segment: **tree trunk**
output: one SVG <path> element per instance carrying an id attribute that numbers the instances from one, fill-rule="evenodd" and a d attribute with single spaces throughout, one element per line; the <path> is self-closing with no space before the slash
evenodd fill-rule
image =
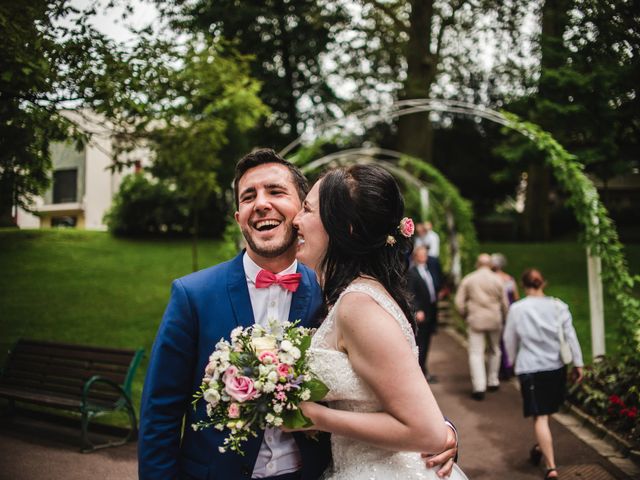
<path id="1" fill-rule="evenodd" d="M 15 222 L 12 212 L 14 199 L 12 175 L 8 176 L 0 176 L 0 227 L 15 227 Z"/>
<path id="2" fill-rule="evenodd" d="M 562 39 L 567 23 L 567 14 L 571 0 L 545 0 L 542 11 L 541 23 L 542 23 L 540 44 L 541 48 L 541 78 L 538 88 L 538 98 L 554 101 L 558 93 L 554 85 L 547 83 L 545 76 L 545 70 L 558 68 L 565 63 L 566 57 Z M 529 166 L 525 208 L 524 215 L 524 230 L 525 238 L 529 240 L 548 241 L 551 235 L 550 228 L 550 207 L 549 203 L 550 187 L 550 169 L 544 165 L 543 159 L 534 159 Z M 533 121 L 539 124 L 546 130 L 550 131 L 553 123 L 545 114 L 534 116 Z"/>
<path id="3" fill-rule="evenodd" d="M 407 76 L 401 96 L 401 100 L 428 98 L 430 94 L 430 88 L 435 78 L 437 70 L 438 58 L 431 50 L 432 38 L 433 0 L 412 0 L 409 22 L 408 40 L 406 46 Z M 423 112 L 400 117 L 398 123 L 398 150 L 424 160 L 430 163 L 432 159 L 433 129 L 428 112 Z"/>
<path id="4" fill-rule="evenodd" d="M 524 235 L 527 240 L 536 241 L 547 241 L 550 237 L 550 214 L 549 195 L 550 175 L 549 168 L 544 164 L 542 159 L 539 161 L 530 163 L 528 170 L 527 181 L 527 188 L 525 200 L 524 219 Z"/>

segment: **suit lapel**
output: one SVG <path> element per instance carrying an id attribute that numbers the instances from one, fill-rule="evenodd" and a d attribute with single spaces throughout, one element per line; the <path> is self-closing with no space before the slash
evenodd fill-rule
<path id="1" fill-rule="evenodd" d="M 255 322 L 244 269 L 243 264 L 243 260 L 244 250 L 233 260 L 229 270 L 227 287 L 231 306 L 234 312 L 236 325 L 246 327 L 253 325 Z"/>
<path id="2" fill-rule="evenodd" d="M 301 280 L 298 289 L 293 294 L 288 321 L 293 322 L 300 319 L 300 325 L 305 326 L 309 320 L 307 313 L 311 298 L 311 281 L 309 273 L 301 269 L 300 263 L 298 263 L 297 272 L 302 274 Z"/>

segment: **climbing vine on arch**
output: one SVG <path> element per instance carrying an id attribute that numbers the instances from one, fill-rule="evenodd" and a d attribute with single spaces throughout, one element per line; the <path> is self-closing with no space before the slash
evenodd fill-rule
<path id="1" fill-rule="evenodd" d="M 628 334 L 623 336 L 626 342 L 622 349 L 636 353 L 640 351 L 640 300 L 633 295 L 633 288 L 640 280 L 639 276 L 633 277 L 629 272 L 621 243 L 613 223 L 600 199 L 596 188 L 593 183 L 585 174 L 583 165 L 576 156 L 568 152 L 549 134 L 536 125 L 522 120 L 514 114 L 502 112 L 507 121 L 507 127 L 517 131 L 528 137 L 545 154 L 545 161 L 552 169 L 554 176 L 569 195 L 567 202 L 573 210 L 578 221 L 585 230 L 580 239 L 593 255 L 599 256 L 602 261 L 602 281 L 607 291 L 614 300 L 622 317 L 621 327 Z"/>
<path id="2" fill-rule="evenodd" d="M 404 170 L 429 188 L 431 203 L 439 217 L 432 220 L 441 232 L 448 231 L 448 227 L 443 213 L 450 211 L 454 221 L 454 232 L 449 232 L 455 234 L 459 247 L 463 271 L 470 269 L 474 263 L 478 248 L 476 233 L 472 220 L 473 214 L 470 202 L 462 197 L 456 187 L 448 181 L 444 175 L 434 166 L 423 161 L 403 154 L 396 163 L 396 166 Z M 349 141 L 339 136 L 335 136 L 330 139 L 321 138 L 305 146 L 300 146 L 293 155 L 289 155 L 289 160 L 303 169 L 315 160 L 323 155 L 323 146 L 328 144 L 347 145 Z M 448 242 L 444 242 L 442 246 L 446 253 L 445 257 L 451 258 Z M 399 182 L 410 188 L 400 177 Z M 387 162 L 379 162 L 383 166 Z"/>

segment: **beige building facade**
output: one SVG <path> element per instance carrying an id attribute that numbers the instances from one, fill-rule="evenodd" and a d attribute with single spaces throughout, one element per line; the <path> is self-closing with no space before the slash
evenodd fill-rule
<path id="1" fill-rule="evenodd" d="M 104 217 L 110 207 L 124 177 L 142 167 L 148 159 L 148 152 L 142 149 L 132 152 L 127 159 L 134 162 L 134 166 L 126 168 L 120 172 L 111 170 L 113 151 L 112 132 L 108 124 L 95 115 L 75 112 L 66 112 L 67 116 L 84 130 L 91 134 L 91 139 L 79 152 L 72 143 L 55 143 L 51 145 L 52 171 L 52 182 L 48 191 L 41 197 L 35 199 L 35 214 L 19 209 L 16 216 L 17 225 L 21 228 L 43 228 L 62 227 L 95 230 L 106 230 Z"/>

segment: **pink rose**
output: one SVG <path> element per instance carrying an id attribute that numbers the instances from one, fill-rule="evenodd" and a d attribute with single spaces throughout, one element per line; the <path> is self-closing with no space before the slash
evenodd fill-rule
<path id="1" fill-rule="evenodd" d="M 291 368 L 288 364 L 284 363 L 280 363 L 277 367 L 277 372 L 279 376 L 283 376 L 283 377 L 287 376 L 290 372 Z"/>
<path id="2" fill-rule="evenodd" d="M 228 410 L 228 414 L 229 418 L 239 418 L 240 416 L 240 408 L 238 404 L 237 403 L 233 403 L 229 405 Z"/>
<path id="3" fill-rule="evenodd" d="M 254 398 L 259 394 L 255 388 L 253 380 L 245 376 L 225 376 L 227 377 L 223 380 L 225 384 L 225 391 L 235 400 L 241 403 Z"/>
<path id="4" fill-rule="evenodd" d="M 264 364 L 272 364 L 277 362 L 277 357 L 274 352 L 269 351 L 265 351 L 261 353 L 258 356 L 259 361 Z"/>
<path id="5" fill-rule="evenodd" d="M 226 385 L 227 380 L 229 377 L 233 377 L 237 375 L 238 371 L 237 367 L 236 367 L 232 365 L 227 368 L 224 373 L 222 378 Z"/>
<path id="6" fill-rule="evenodd" d="M 414 228 L 414 223 L 412 219 L 408 217 L 404 217 L 401 221 L 399 225 L 399 230 L 402 235 L 407 238 L 411 237 L 414 233 L 415 227 Z"/>

